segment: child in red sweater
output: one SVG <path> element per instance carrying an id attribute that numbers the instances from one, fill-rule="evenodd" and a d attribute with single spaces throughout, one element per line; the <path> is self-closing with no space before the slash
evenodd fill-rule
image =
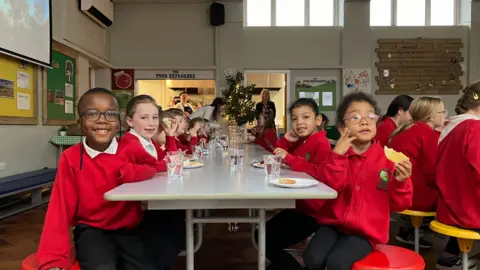
<path id="1" fill-rule="evenodd" d="M 439 98 L 426 96 L 415 99 L 410 106 L 411 121 L 399 127 L 393 132 L 389 143 L 389 147 L 408 156 L 412 164 L 412 172 L 413 196 L 411 210 L 430 212 L 435 212 L 437 199 L 438 195 L 435 183 L 436 179 L 436 163 L 439 134 L 435 129 L 440 128 L 444 125 L 445 119 L 447 112 L 441 99 Z M 402 227 L 396 237 L 397 240 L 407 244 L 414 245 L 414 229 L 411 225 L 409 221 L 409 227 Z M 425 248 L 430 248 L 431 244 L 423 239 L 420 239 L 420 247 Z"/>
<path id="2" fill-rule="evenodd" d="M 436 184 L 439 191 L 439 195 L 437 204 L 436 217 L 440 222 L 457 227 L 480 231 L 480 207 L 478 203 L 480 195 L 480 81 L 466 87 L 457 103 L 455 110 L 457 114 L 449 119 L 449 124 L 443 129 L 439 139 L 436 173 Z M 437 261 L 437 269 L 461 269 L 462 259 L 458 256 L 460 252 L 456 238 L 450 238 L 444 253 Z M 469 260 L 469 269 L 475 268 L 474 262 Z"/>
<path id="3" fill-rule="evenodd" d="M 197 133 L 201 126 L 200 125 L 196 125 L 191 129 L 187 131 L 190 135 L 190 139 L 187 141 L 186 134 L 189 124 L 186 119 L 185 115 L 182 111 L 178 109 L 173 108 L 167 110 L 168 113 L 175 117 L 175 119 L 178 124 L 176 135 L 176 142 L 177 148 L 182 150 L 187 154 L 192 154 L 192 148 L 197 145 L 198 141 Z"/>
<path id="4" fill-rule="evenodd" d="M 157 134 L 160 123 L 158 108 L 154 99 L 147 95 L 139 95 L 130 100 L 126 109 L 126 119 L 130 129 L 122 138 L 119 149 L 119 155 L 130 162 L 140 164 L 146 164 L 152 166 L 158 172 L 166 171 L 165 151 L 161 149 L 157 142 L 151 139 Z M 145 222 L 146 244 L 148 248 L 148 252 L 155 264 L 156 269 L 167 269 L 181 251 L 184 244 L 185 238 L 184 222 L 185 212 L 176 210 L 153 210 L 145 212 Z M 167 151 L 176 151 L 176 141 L 174 136 L 178 127 L 175 121 L 164 114 L 161 121 L 166 137 L 166 142 L 165 146 Z"/>
<path id="5" fill-rule="evenodd" d="M 249 136 L 248 140 L 258 144 L 268 151 L 273 153 L 275 146 L 277 142 L 277 131 L 275 127 L 275 120 L 271 111 L 262 112 L 259 116 L 258 121 L 258 125 L 252 129 L 252 135 Z"/>
<path id="6" fill-rule="evenodd" d="M 412 185 L 409 178 L 411 174 L 411 164 L 408 160 L 395 164 L 386 158 L 383 147 L 379 144 L 373 141 L 376 134 L 376 123 L 379 110 L 375 101 L 371 96 L 362 92 L 355 92 L 344 97 L 337 109 L 337 123 L 341 136 L 325 162 L 318 169 L 318 179 L 338 191 L 338 199 L 328 200 L 317 213 L 317 220 L 319 227 L 303 254 L 304 263 L 310 269 L 350 270 L 353 264 L 368 255 L 374 248 L 375 244 L 384 244 L 388 241 L 390 217 L 390 211 L 402 211 L 411 207 L 412 193 Z"/>
<path id="7" fill-rule="evenodd" d="M 115 136 L 120 129 L 119 108 L 116 98 L 111 91 L 101 88 L 94 88 L 86 92 L 80 99 L 77 105 L 82 134 L 86 135 L 82 142 L 66 150 L 61 155 L 49 205 L 37 254 L 39 270 L 70 269 L 70 228 L 75 227 L 73 232 L 77 258 L 82 269 L 95 269 L 99 266 L 109 269 L 123 268 L 128 269 L 153 269 L 149 259 L 145 256 L 146 250 L 140 234 L 140 223 L 142 219 L 141 206 L 139 202 L 113 202 L 104 200 L 104 193 L 124 183 L 142 181 L 154 176 L 155 168 L 125 162 L 116 155 L 118 144 Z"/>
<path id="8" fill-rule="evenodd" d="M 166 162 L 163 158 L 167 155 L 156 141 L 152 139 L 157 133 L 160 124 L 158 107 L 155 100 L 151 97 L 147 95 L 139 95 L 130 100 L 126 109 L 126 120 L 130 129 L 122 138 L 119 149 L 119 155 L 130 162 L 138 164 L 145 164 L 153 166 L 157 172 L 161 172 L 166 171 Z M 176 122 L 168 119 L 164 122 L 162 118 L 163 131 L 166 133 L 166 141 L 165 145 L 166 151 L 177 151 L 175 137 L 174 137 L 177 127 Z"/>
<path id="9" fill-rule="evenodd" d="M 411 120 L 409 109 L 413 98 L 407 95 L 399 95 L 393 99 L 388 108 L 386 114 L 382 118 L 378 124 L 375 139 L 379 142 L 381 146 L 387 146 L 390 136 L 397 127 L 402 125 L 406 123 Z"/>
<path id="10" fill-rule="evenodd" d="M 198 132 L 198 139 L 199 143 L 205 145 L 209 143 L 210 129 L 210 124 L 208 120 L 203 118 L 201 118 L 202 120 L 201 122 L 203 123 L 201 128 Z"/>
<path id="11" fill-rule="evenodd" d="M 277 147 L 274 152 L 283 157 L 285 162 L 294 170 L 303 171 L 305 167 L 315 162 L 321 163 L 323 159 L 327 157 L 331 149 L 330 143 L 326 137 L 326 131 L 317 131 L 317 128 L 322 122 L 317 103 L 312 99 L 304 98 L 300 98 L 291 105 L 290 110 L 292 125 L 293 129 L 277 142 Z M 303 269 L 301 266 L 285 249 L 306 239 L 317 230 L 318 225 L 315 219 L 315 214 L 323 201 L 319 200 L 297 200 L 297 205 L 296 209 L 288 209 L 281 212 L 268 221 L 266 225 L 266 256 L 271 263 L 268 269 Z"/>

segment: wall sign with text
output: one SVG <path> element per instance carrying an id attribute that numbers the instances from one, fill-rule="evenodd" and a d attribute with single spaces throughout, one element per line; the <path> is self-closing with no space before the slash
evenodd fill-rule
<path id="1" fill-rule="evenodd" d="M 140 80 L 215 80 L 215 74 L 214 70 L 135 70 L 135 79 Z"/>

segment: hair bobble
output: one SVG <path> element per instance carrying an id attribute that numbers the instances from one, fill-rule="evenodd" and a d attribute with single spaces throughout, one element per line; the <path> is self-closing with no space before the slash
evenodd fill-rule
<path id="1" fill-rule="evenodd" d="M 477 93 L 473 93 L 473 98 L 474 100 L 478 100 L 479 98 L 478 94 Z"/>

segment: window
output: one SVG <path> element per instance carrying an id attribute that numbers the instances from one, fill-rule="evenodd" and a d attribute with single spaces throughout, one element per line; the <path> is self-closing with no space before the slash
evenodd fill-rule
<path id="1" fill-rule="evenodd" d="M 309 0 L 309 26 L 334 26 L 334 0 Z"/>
<path id="2" fill-rule="evenodd" d="M 396 26 L 425 26 L 425 19 L 426 15 L 425 10 L 425 0 L 397 0 L 397 21 Z"/>
<path id="3" fill-rule="evenodd" d="M 339 17 L 334 14 L 340 15 L 340 7 L 344 0 L 244 0 L 245 26 L 278 26 L 282 27 L 291 26 L 331 26 L 338 25 Z"/>
<path id="4" fill-rule="evenodd" d="M 276 0 L 276 26 L 305 26 L 305 1 L 291 0 Z"/>
<path id="5" fill-rule="evenodd" d="M 392 23 L 392 17 L 391 19 L 392 11 L 391 13 L 392 7 L 392 1 L 390 0 L 371 0 L 370 3 L 370 25 L 373 26 L 390 26 Z"/>
<path id="6" fill-rule="evenodd" d="M 246 0 L 246 26 L 271 26 L 271 0 Z"/>
<path id="7" fill-rule="evenodd" d="M 409 26 L 452 25 L 456 24 L 456 14 L 458 6 L 461 0 L 370 0 L 370 26 L 388 26 L 392 25 L 399 26 Z M 394 13 L 395 17 L 391 18 Z"/>
<path id="8" fill-rule="evenodd" d="M 455 0 L 430 0 L 431 2 L 431 18 L 430 16 L 431 21 L 430 24 L 433 25 L 454 25 L 455 23 L 455 18 L 454 14 L 455 8 Z"/>

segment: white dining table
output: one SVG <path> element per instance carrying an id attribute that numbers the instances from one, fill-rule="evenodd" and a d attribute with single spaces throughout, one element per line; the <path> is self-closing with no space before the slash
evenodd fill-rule
<path id="1" fill-rule="evenodd" d="M 111 201 L 146 201 L 149 210 L 186 209 L 186 270 L 194 270 L 194 225 L 210 223 L 245 223 L 258 224 L 258 270 L 265 270 L 265 237 L 266 209 L 272 209 L 295 208 L 295 199 L 333 199 L 337 197 L 337 192 L 319 181 L 315 186 L 307 188 L 284 188 L 272 185 L 265 177 L 264 169 L 252 167 L 253 162 L 263 160 L 263 155 L 270 154 L 258 145 L 246 144 L 241 146 L 245 151 L 243 165 L 238 167 L 231 167 L 228 154 L 221 151 L 212 153 L 203 157 L 204 167 L 193 169 L 185 169 L 182 178 L 169 178 L 166 172 L 157 174 L 154 178 L 141 182 L 124 184 L 106 193 L 105 199 Z M 207 210 L 210 209 L 256 209 L 257 216 L 241 217 L 194 217 L 194 210 Z M 293 171 L 282 167 L 280 177 L 314 179 L 305 173 Z"/>

